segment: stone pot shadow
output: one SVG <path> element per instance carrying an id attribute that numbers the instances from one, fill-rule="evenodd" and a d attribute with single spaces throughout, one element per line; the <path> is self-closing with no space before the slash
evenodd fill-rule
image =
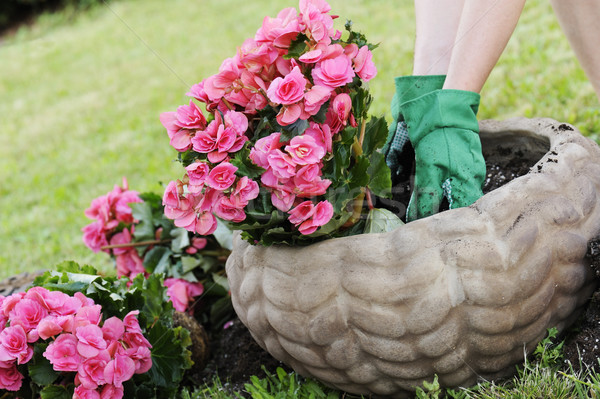
<path id="1" fill-rule="evenodd" d="M 514 118 L 504 121 L 481 121 L 481 140 L 486 158 L 502 163 L 510 152 L 531 161 L 530 172 L 483 196 L 472 206 L 443 212 L 408 224 L 388 233 L 361 235 L 329 240 L 306 247 L 254 247 L 235 236 L 233 252 L 226 265 L 235 310 L 256 341 L 273 356 L 303 375 L 313 377 L 328 385 L 351 393 L 387 397 L 408 397 L 426 380 L 431 381 L 436 374 L 443 387 L 470 386 L 482 379 L 489 380 L 509 375 L 545 335 L 547 328 L 557 327 L 560 332 L 573 323 L 590 297 L 596 285 L 586 254 L 588 242 L 600 234 L 600 208 L 597 203 L 600 186 L 600 149 L 596 143 L 584 137 L 572 126 L 549 119 Z"/>

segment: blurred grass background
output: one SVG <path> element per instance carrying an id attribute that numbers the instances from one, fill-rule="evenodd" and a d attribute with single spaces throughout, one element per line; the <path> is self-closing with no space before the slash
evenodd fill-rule
<path id="1" fill-rule="evenodd" d="M 106 272 L 113 268 L 106 254 L 94 254 L 82 244 L 80 228 L 90 222 L 83 213 L 92 199 L 109 191 L 126 175 L 132 190 L 162 192 L 162 184 L 183 175 L 158 116 L 161 112 L 174 110 L 187 101 L 185 94 L 191 85 L 216 72 L 222 60 L 233 55 L 245 38 L 253 36 L 265 15 L 275 16 L 281 8 L 298 6 L 296 1 L 238 0 L 203 1 L 177 0 L 122 0 L 103 4 L 81 13 L 69 8 L 56 13 L 43 15 L 36 21 L 0 39 L 0 279 L 20 272 L 51 268 L 55 264 L 66 259 L 91 264 Z M 600 128 L 600 109 L 596 98 L 560 29 L 548 1 L 529 0 L 516 31 L 500 61 L 483 90 L 479 118 L 503 119 L 515 116 L 549 117 L 576 125 L 582 132 L 596 138 Z M 388 107 L 393 95 L 393 76 L 410 74 L 413 44 L 414 17 L 412 0 L 330 0 L 333 12 L 340 16 L 336 26 L 342 30 L 345 19 L 352 19 L 356 30 L 365 33 L 371 42 L 381 44 L 373 54 L 380 73 L 370 84 L 375 99 L 371 112 L 389 117 Z"/>

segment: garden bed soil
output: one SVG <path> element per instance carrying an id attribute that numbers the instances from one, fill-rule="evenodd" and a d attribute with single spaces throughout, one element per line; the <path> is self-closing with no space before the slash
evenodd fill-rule
<path id="1" fill-rule="evenodd" d="M 263 367 L 270 372 L 275 372 L 277 366 L 291 372 L 291 369 L 272 357 L 256 343 L 245 326 L 236 317 L 229 327 L 208 337 L 209 358 L 206 367 L 202 370 L 196 370 L 189 376 L 197 386 L 203 383 L 213 384 L 215 376 L 219 378 L 225 389 L 230 392 L 244 392 L 244 385 L 250 382 L 250 377 L 254 375 L 261 377 L 266 376 Z M 575 369 L 585 366 L 600 369 L 598 359 L 600 352 L 600 289 L 594 295 L 579 321 L 562 337 L 566 339 L 564 348 L 565 362 L 570 362 Z M 531 166 L 520 154 L 513 154 L 507 166 L 487 164 L 487 173 L 484 185 L 484 193 L 489 192 L 528 172 Z M 6 295 L 26 288 L 36 274 L 25 273 L 0 282 L 0 295 Z M 600 240 L 590 242 L 588 253 L 597 276 L 600 278 Z"/>

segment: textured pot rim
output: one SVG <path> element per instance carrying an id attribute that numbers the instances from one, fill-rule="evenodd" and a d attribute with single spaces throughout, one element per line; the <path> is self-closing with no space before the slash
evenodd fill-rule
<path id="1" fill-rule="evenodd" d="M 252 246 L 236 235 L 232 254 L 227 263 L 234 306 L 241 319 L 261 346 L 302 374 L 313 376 L 328 384 L 349 392 L 399 395 L 432 376 L 394 377 L 368 382 L 364 375 L 355 375 L 354 369 L 337 374 L 314 364 L 326 364 L 328 354 L 319 354 L 319 348 L 334 348 L 339 336 L 349 332 L 338 329 L 339 325 L 357 325 L 356 312 L 373 324 L 363 322 L 361 329 L 375 329 L 381 318 L 372 318 L 362 310 L 334 302 L 325 309 L 322 300 L 331 298 L 332 285 L 339 292 L 350 293 L 364 304 L 404 304 L 408 307 L 401 325 L 386 319 L 379 336 L 394 335 L 392 328 L 405 331 L 398 337 L 413 336 L 427 366 L 415 368 L 423 371 L 428 367 L 441 377 L 442 386 L 455 386 L 473 382 L 476 377 L 493 378 L 506 375 L 545 334 L 547 328 L 555 326 L 560 330 L 574 321 L 576 312 L 587 300 L 595 285 L 584 259 L 588 241 L 600 233 L 600 209 L 597 205 L 600 191 L 600 149 L 596 143 L 580 134 L 573 126 L 547 118 L 514 118 L 502 121 L 485 120 L 480 123 L 482 143 L 489 145 L 511 148 L 510 137 L 529 153 L 541 155 L 528 173 L 485 195 L 469 207 L 450 210 L 412 222 L 386 233 L 358 235 L 327 240 L 304 247 L 275 246 L 269 247 Z M 456 364 L 457 370 L 443 374 L 432 359 L 448 359 L 452 352 L 437 354 L 435 343 L 453 339 L 468 355 Z M 360 349 L 380 367 L 379 358 L 388 356 L 387 351 L 365 343 Z M 304 317 L 307 332 L 285 319 L 291 315 Z M 368 342 L 389 342 L 392 349 L 398 346 L 387 338 Z M 433 349 L 427 349 L 426 342 L 434 342 Z M 329 363 L 334 370 L 343 365 Z M 505 311 L 513 308 L 517 315 Z M 436 297 L 442 291 L 443 301 Z"/>

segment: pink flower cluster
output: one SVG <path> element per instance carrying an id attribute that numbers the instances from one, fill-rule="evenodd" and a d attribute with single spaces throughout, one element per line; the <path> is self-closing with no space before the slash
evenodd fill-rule
<path id="1" fill-rule="evenodd" d="M 95 252 L 102 250 L 111 254 L 111 249 L 101 249 L 109 245 L 130 243 L 134 231 L 132 211 L 129 204 L 143 202 L 136 191 L 129 190 L 127 180 L 123 177 L 123 187 L 115 186 L 112 191 L 93 200 L 89 208 L 85 210 L 85 215 L 94 221 L 82 229 L 84 243 Z M 133 277 L 139 273 L 144 273 L 143 262 L 134 248 L 130 247 L 113 248 L 112 252 L 116 259 L 118 276 L 123 275 Z M 120 225 L 125 227 L 119 232 L 115 233 Z"/>
<path id="2" fill-rule="evenodd" d="M 357 126 L 351 113 L 352 103 L 347 86 L 357 79 L 367 82 L 377 74 L 369 47 L 341 41 L 341 33 L 333 27 L 334 16 L 329 14 L 331 8 L 325 0 L 299 0 L 299 12 L 294 8 L 285 8 L 274 18 L 266 17 L 254 37 L 245 40 L 234 57 L 225 60 L 216 74 L 191 87 L 188 96 L 206 105 L 206 110 L 215 116 L 209 123 L 193 100 L 174 111 L 161 114 L 160 120 L 166 129 L 172 146 L 179 152 L 192 150 L 201 156 L 187 168 L 182 180 L 173 181 L 167 186 L 163 199 L 166 216 L 175 220 L 176 225 L 201 234 L 210 234 L 216 227 L 216 217 L 239 223 L 246 218 L 245 206 L 259 195 L 259 184 L 243 175 L 230 161 L 233 154 L 241 150 L 249 139 L 249 121 L 254 121 L 258 112 L 269 107 L 275 110 L 277 123 L 284 128 L 300 120 L 310 121 L 310 127 L 302 134 L 286 142 L 280 141 L 280 131 L 257 141 L 252 149 L 252 162 L 265 169 L 260 182 L 271 194 L 273 206 L 294 215 L 289 219 L 302 234 L 310 234 L 331 219 L 333 212 L 331 204 L 325 200 L 311 206 L 305 204 L 310 198 L 324 194 L 331 182 L 321 178 L 324 157 L 332 152 L 332 138 L 347 125 Z M 300 56 L 287 57 L 291 45 L 297 37 L 305 38 L 306 47 Z M 328 104 L 324 124 L 312 120 Z"/>
<path id="3" fill-rule="evenodd" d="M 190 282 L 184 279 L 168 278 L 164 282 L 164 286 L 167 287 L 167 293 L 176 311 L 183 312 L 189 309 L 190 312 L 193 312 L 193 306 L 190 306 L 190 302 L 196 297 L 200 295 L 204 292 L 204 286 L 199 282 Z"/>
<path id="4" fill-rule="evenodd" d="M 25 293 L 19 293 L 0 298 L 0 389 L 15 391 L 19 390 L 24 376 L 17 370 L 17 365 L 24 364 L 33 358 L 33 345 L 41 340 L 51 340 L 43 355 L 51 364 L 55 371 L 76 373 L 74 379 L 76 387 L 74 398 L 121 398 L 123 394 L 123 382 L 131 379 L 134 374 L 147 372 L 152 366 L 150 344 L 143 334 L 137 319 L 138 311 L 129 312 L 123 320 L 116 317 L 102 320 L 101 306 L 80 293 L 70 296 L 58 291 L 50 291 L 41 287 L 33 287 Z"/>

